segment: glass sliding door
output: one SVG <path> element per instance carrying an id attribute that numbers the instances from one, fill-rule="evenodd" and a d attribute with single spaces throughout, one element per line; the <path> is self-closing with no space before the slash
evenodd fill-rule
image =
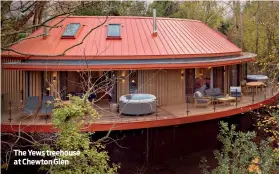
<path id="1" fill-rule="evenodd" d="M 61 98 L 62 100 L 66 100 L 67 94 L 67 72 L 65 71 L 61 71 L 60 74 L 59 79 L 60 77 L 60 92 Z"/>
<path id="2" fill-rule="evenodd" d="M 138 71 L 134 70 L 133 70 L 129 72 L 129 93 L 132 94 L 139 92 L 137 91 L 138 89 Z"/>
<path id="3" fill-rule="evenodd" d="M 186 98 L 186 102 L 191 102 L 192 99 L 191 99 L 195 91 L 195 70 L 194 68 L 192 69 L 186 69 L 185 72 L 185 90 Z"/>

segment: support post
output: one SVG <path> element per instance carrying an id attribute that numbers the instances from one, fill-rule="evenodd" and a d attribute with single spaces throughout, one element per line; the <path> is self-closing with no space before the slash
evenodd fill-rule
<path id="1" fill-rule="evenodd" d="M 23 88 L 20 93 L 21 93 L 21 99 L 23 102 L 24 99 L 23 93 L 24 94 Z"/>
<path id="2" fill-rule="evenodd" d="M 236 109 L 238 104 L 238 99 L 237 90 L 237 88 L 235 92 L 236 98 Z"/>
<path id="3" fill-rule="evenodd" d="M 264 88 L 265 88 L 264 98 L 266 101 L 267 93 L 267 86 L 265 84 Z"/>
<path id="4" fill-rule="evenodd" d="M 274 82 L 272 82 L 272 86 L 271 91 L 272 96 L 273 96 L 274 88 Z"/>
<path id="5" fill-rule="evenodd" d="M 157 108 L 158 110 L 158 100 L 156 98 L 155 102 L 156 100 L 156 121 L 157 119 L 158 113 Z"/>
<path id="6" fill-rule="evenodd" d="M 254 103 L 254 99 L 255 87 L 252 87 L 252 105 Z"/>
<path id="7" fill-rule="evenodd" d="M 189 102 L 189 97 L 186 93 L 186 112 L 188 117 L 189 113 L 189 107 L 188 100 Z"/>
<path id="8" fill-rule="evenodd" d="M 11 107 L 12 107 L 11 104 L 12 106 L 11 101 L 9 101 L 9 121 L 11 122 L 13 120 L 12 118 L 12 114 Z"/>

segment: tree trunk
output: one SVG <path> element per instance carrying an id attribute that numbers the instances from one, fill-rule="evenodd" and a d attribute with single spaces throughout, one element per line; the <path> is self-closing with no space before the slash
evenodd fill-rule
<path id="1" fill-rule="evenodd" d="M 256 21 L 256 49 L 255 53 L 258 55 L 258 45 L 259 39 L 258 32 L 259 34 L 258 29 L 259 21 L 258 17 L 259 7 L 259 0 L 257 3 L 257 8 L 255 16 L 256 18 L 255 23 Z"/>
<path id="2" fill-rule="evenodd" d="M 240 20 L 240 30 L 241 34 L 240 32 L 241 38 L 241 48 L 243 51 L 244 47 L 244 43 L 243 39 L 244 41 L 243 34 L 243 16 L 242 11 L 240 6 L 239 12 Z"/>

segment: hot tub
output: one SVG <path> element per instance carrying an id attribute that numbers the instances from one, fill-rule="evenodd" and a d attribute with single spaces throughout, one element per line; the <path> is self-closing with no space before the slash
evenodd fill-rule
<path id="1" fill-rule="evenodd" d="M 150 114 L 156 112 L 156 98 L 154 95 L 148 94 L 129 94 L 120 97 L 119 108 L 119 112 L 124 115 L 145 115 Z"/>

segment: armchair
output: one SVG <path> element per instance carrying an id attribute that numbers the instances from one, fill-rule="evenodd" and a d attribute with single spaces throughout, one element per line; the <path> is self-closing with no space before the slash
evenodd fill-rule
<path id="1" fill-rule="evenodd" d="M 234 98 L 239 99 L 240 102 L 242 98 L 242 96 L 241 87 L 239 86 L 231 86 L 230 89 L 230 96 L 232 97 L 236 97 Z"/>
<path id="2" fill-rule="evenodd" d="M 206 107 L 210 105 L 211 103 L 211 97 L 204 97 L 200 91 L 198 91 L 194 93 L 194 107 Z"/>

